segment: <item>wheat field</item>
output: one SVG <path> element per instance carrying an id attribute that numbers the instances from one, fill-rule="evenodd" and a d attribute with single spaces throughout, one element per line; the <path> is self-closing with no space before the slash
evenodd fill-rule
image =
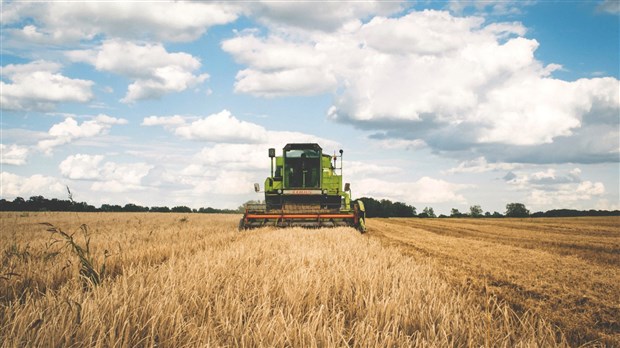
<path id="1" fill-rule="evenodd" d="M 237 232 L 238 215 L 130 213 L 6 213 L 1 216 L 0 249 L 3 264 L 0 273 L 0 343 L 2 347 L 44 346 L 145 347 L 243 346 L 254 347 L 315 347 L 319 346 L 388 347 L 410 346 L 455 347 L 473 346 L 500 347 L 546 347 L 582 344 L 609 345 L 619 342 L 617 332 L 583 328 L 585 337 L 597 337 L 589 341 L 576 341 L 572 328 L 556 318 L 541 304 L 537 306 L 509 292 L 501 292 L 502 275 L 517 280 L 526 273 L 539 272 L 541 279 L 538 285 L 553 294 L 565 279 L 548 274 L 554 266 L 561 274 L 560 265 L 543 266 L 548 259 L 566 252 L 561 245 L 550 246 L 548 255 L 494 226 L 485 228 L 486 221 L 460 221 L 464 231 L 483 230 L 479 235 L 463 237 L 455 226 L 438 224 L 457 221 L 409 219 L 369 219 L 369 232 L 363 235 L 350 228 L 316 229 L 265 229 Z M 612 251 L 585 265 L 583 257 L 569 256 L 583 263 L 566 277 L 598 271 L 607 272 L 608 280 L 593 272 L 596 281 L 608 286 L 604 291 L 584 284 L 591 306 L 598 306 L 597 292 L 604 300 L 617 293 L 618 267 L 618 232 L 600 231 L 600 236 L 583 241 L 583 245 L 602 245 L 611 241 Z M 498 259 L 507 252 L 514 256 L 514 272 L 503 273 L 493 267 L 506 268 Z M 618 220 L 610 220 L 610 229 L 618 231 Z M 506 247 L 497 251 L 494 243 Z"/>

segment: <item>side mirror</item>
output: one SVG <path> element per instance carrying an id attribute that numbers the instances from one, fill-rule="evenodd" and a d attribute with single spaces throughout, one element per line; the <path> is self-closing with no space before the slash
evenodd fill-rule
<path id="1" fill-rule="evenodd" d="M 268 153 L 270 158 L 276 157 L 275 156 L 275 148 L 269 148 Z"/>
<path id="2" fill-rule="evenodd" d="M 256 183 L 255 182 L 254 187 L 255 192 L 260 192 L 260 187 L 258 183 Z"/>
<path id="3" fill-rule="evenodd" d="M 344 191 L 346 192 L 350 191 L 350 183 L 345 183 Z"/>

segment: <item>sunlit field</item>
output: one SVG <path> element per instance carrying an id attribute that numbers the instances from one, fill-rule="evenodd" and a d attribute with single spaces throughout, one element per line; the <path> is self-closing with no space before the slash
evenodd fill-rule
<path id="1" fill-rule="evenodd" d="M 369 219 L 369 232 L 363 235 L 350 228 L 316 229 L 263 229 L 237 232 L 237 215 L 129 213 L 1 213 L 0 252 L 0 341 L 3 347 L 26 346 L 265 346 L 437 346 L 515 346 L 618 345 L 620 219 L 616 218 L 515 220 Z"/>
<path id="2" fill-rule="evenodd" d="M 370 235 L 382 240 L 384 245 L 398 247 L 401 253 L 414 256 L 418 260 L 434 260 L 444 279 L 457 286 L 479 292 L 490 293 L 519 313 L 536 313 L 555 326 L 560 328 L 571 346 L 588 345 L 620 346 L 620 217 L 582 217 L 578 218 L 498 219 L 370 219 Z"/>

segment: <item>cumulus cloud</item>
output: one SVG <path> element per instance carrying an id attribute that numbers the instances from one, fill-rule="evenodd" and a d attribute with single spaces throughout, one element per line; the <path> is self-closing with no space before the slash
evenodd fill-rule
<path id="1" fill-rule="evenodd" d="M 446 7 L 451 11 L 460 14 L 469 9 L 472 8 L 477 12 L 487 11 L 495 15 L 505 15 L 521 13 L 521 8 L 535 4 L 536 0 L 487 0 L 483 1 L 471 0 L 450 0 Z"/>
<path id="2" fill-rule="evenodd" d="M 380 136 L 379 139 L 374 139 L 371 135 L 370 139 L 375 141 L 381 148 L 389 150 L 396 149 L 413 150 L 421 148 L 428 146 L 423 140 L 419 139 L 412 140 L 400 139 L 390 139 L 392 138 L 382 139 Z"/>
<path id="3" fill-rule="evenodd" d="M 357 196 L 367 196 L 379 199 L 387 199 L 405 202 L 409 204 L 454 203 L 466 203 L 466 199 L 457 192 L 471 187 L 468 185 L 451 183 L 443 180 L 427 177 L 423 177 L 415 181 L 407 182 L 390 182 L 378 179 L 370 178 L 358 180 L 354 189 Z"/>
<path id="4" fill-rule="evenodd" d="M 43 195 L 47 197 L 57 197 L 62 193 L 66 193 L 66 189 L 64 185 L 60 183 L 58 179 L 51 177 L 37 174 L 30 176 L 22 176 L 6 172 L 1 172 L 0 175 L 0 197 L 7 199 L 18 197 L 28 197 L 36 195 Z"/>
<path id="5" fill-rule="evenodd" d="M 597 10 L 603 12 L 614 15 L 616 15 L 620 14 L 620 4 L 618 1 L 614 0 L 604 0 L 597 6 Z"/>
<path id="6" fill-rule="evenodd" d="M 346 161 L 346 168 L 344 168 L 344 173 L 345 171 L 347 177 L 358 179 L 371 177 L 384 177 L 387 175 L 403 173 L 403 169 L 399 167 L 387 165 L 383 165 L 372 163 L 356 161 Z M 340 168 L 340 163 L 337 159 L 336 167 Z"/>
<path id="7" fill-rule="evenodd" d="M 269 97 L 288 95 L 311 95 L 333 90 L 337 85 L 336 77 L 323 67 L 328 58 L 324 53 L 317 52 L 312 45 L 288 42 L 278 37 L 272 37 L 264 40 L 256 37 L 250 32 L 250 34 L 222 41 L 222 49 L 232 54 L 238 62 L 252 66 L 252 69 L 244 69 L 237 74 L 235 88 L 236 92 L 247 93 Z"/>
<path id="8" fill-rule="evenodd" d="M 352 124 L 363 129 L 373 129 L 385 139 L 415 141 L 425 144 L 435 150 L 449 152 L 475 149 L 493 162 L 509 162 L 508 156 L 514 154 L 515 162 L 529 162 L 540 147 L 552 147 L 566 139 L 581 145 L 563 150 L 570 157 L 578 157 L 582 162 L 595 153 L 591 145 L 591 129 L 602 122 L 616 127 L 607 127 L 603 139 L 613 139 L 619 119 L 606 116 L 620 112 L 619 80 L 609 77 L 564 81 L 553 77 L 553 72 L 562 67 L 555 64 L 544 65 L 534 57 L 539 44 L 536 40 L 525 38 L 526 28 L 520 23 L 486 23 L 482 17 L 456 17 L 447 12 L 427 10 L 396 18 L 376 17 L 364 24 L 349 25 L 329 34 L 310 32 L 292 37 L 275 32 L 260 38 L 255 32 L 242 32 L 236 37 L 222 42 L 222 48 L 247 67 L 237 74 L 236 91 L 260 96 L 305 95 L 335 91 L 333 105 L 326 114 L 332 120 Z M 604 153 L 618 154 L 617 142 L 597 141 L 604 149 Z M 551 149 L 541 161 L 553 161 Z M 271 53 L 279 50 L 284 58 L 280 61 Z M 320 76 L 323 83 L 310 82 Z M 300 76 L 297 72 L 307 70 Z"/>
<path id="9" fill-rule="evenodd" d="M 194 196 L 198 193 L 225 194 L 247 194 L 252 192 L 252 183 L 264 181 L 269 163 L 267 148 L 276 148 L 279 155 L 282 148 L 288 143 L 319 143 L 326 153 L 340 148 L 340 144 L 335 141 L 304 133 L 291 131 L 274 131 L 257 124 L 239 119 L 226 109 L 206 117 L 158 116 L 150 116 L 143 119 L 142 126 L 162 126 L 179 137 L 207 143 L 201 150 L 186 161 L 184 166 L 168 167 L 148 179 L 161 185 L 169 185 L 189 187 L 189 189 L 180 193 Z"/>
<path id="10" fill-rule="evenodd" d="M 548 190 L 533 189 L 527 199 L 527 202 L 533 206 L 538 207 L 548 207 L 577 208 L 581 206 L 583 201 L 589 201 L 594 198 L 602 196 L 605 192 L 605 188 L 602 182 L 598 182 L 585 181 L 580 183 L 571 185 L 569 184 L 561 184 L 552 191 Z"/>
<path id="11" fill-rule="evenodd" d="M 227 110 L 223 111 L 195 121 L 189 124 L 180 126 L 175 130 L 175 134 L 187 139 L 215 142 L 236 143 L 234 142 L 249 143 L 260 143 L 265 141 L 267 136 L 267 130 L 263 127 L 256 124 L 240 120 L 235 117 Z"/>
<path id="12" fill-rule="evenodd" d="M 526 203 L 538 209 L 548 209 L 549 207 L 560 208 L 583 208 L 583 202 L 588 202 L 593 199 L 602 197 L 606 193 L 604 184 L 601 182 L 595 182 L 581 179 L 581 170 L 578 168 L 574 168 L 564 173 L 558 173 L 557 169 L 550 168 L 546 170 L 529 173 L 520 173 L 516 174 L 511 172 L 505 179 L 507 183 L 516 189 L 527 193 Z"/>
<path id="13" fill-rule="evenodd" d="M 129 163 L 117 163 L 109 161 L 103 163 L 104 155 L 97 155 L 77 154 L 69 156 L 59 164 L 59 168 L 63 176 L 75 180 L 90 180 L 94 181 L 90 188 L 94 191 L 121 192 L 144 189 L 142 185 L 142 179 L 148 175 L 153 166 L 149 164 L 141 162 Z"/>
<path id="14" fill-rule="evenodd" d="M 185 118 L 179 115 L 175 115 L 173 116 L 153 116 L 145 117 L 141 125 L 146 126 L 158 126 L 171 127 L 180 126 L 185 124 Z"/>
<path id="15" fill-rule="evenodd" d="M 318 3 L 311 1 L 286 1 L 282 2 L 266 1 L 252 2 L 249 11 L 263 23 L 273 28 L 290 32 L 297 28 L 304 30 L 334 31 L 351 22 L 355 22 L 360 19 L 376 15 L 389 15 L 402 10 L 404 1 L 392 1 L 386 2 L 377 0 L 358 2 L 322 2 Z"/>
<path id="16" fill-rule="evenodd" d="M 520 168 L 520 164 L 510 163 L 490 163 L 483 157 L 478 157 L 478 158 L 471 160 L 461 162 L 458 166 L 444 172 L 448 174 L 463 173 L 480 173 L 492 171 L 509 171 L 516 168 Z"/>
<path id="17" fill-rule="evenodd" d="M 179 2 L 167 3 L 149 2 L 148 4 L 140 2 L 93 2 L 71 3 L 59 1 L 50 1 L 41 3 L 11 2 L 3 4 L 2 15 L 4 26 L 13 26 L 6 31 L 16 40 L 26 40 L 31 42 L 49 44 L 60 44 L 94 39 L 98 35 L 135 39 L 174 41 L 191 41 L 197 39 L 211 26 L 225 24 L 237 19 L 239 8 L 233 4 L 210 2 Z"/>
<path id="18" fill-rule="evenodd" d="M 118 125 L 127 124 L 127 120 L 119 118 L 115 118 L 104 114 L 100 114 L 92 119 L 79 124 L 73 117 L 68 117 L 63 121 L 52 126 L 48 132 L 48 139 L 41 140 L 36 144 L 39 149 L 47 154 L 51 153 L 54 147 L 69 143 L 77 139 L 94 137 L 105 133 L 114 125 Z"/>
<path id="19" fill-rule="evenodd" d="M 3 91 L 0 95 L 0 104 L 2 109 L 9 110 L 29 110 L 46 111 L 53 110 L 59 102 L 86 102 L 92 99 L 93 95 L 91 89 L 93 82 L 86 80 L 69 78 L 59 73 L 61 65 L 56 63 L 42 60 L 38 60 L 25 64 L 10 64 L 2 67 L 2 75 L 3 81 L 0 81 L 0 87 Z"/>
<path id="20" fill-rule="evenodd" d="M 14 144 L 10 145 L 0 144 L 0 163 L 4 164 L 15 165 L 24 165 L 28 156 L 29 152 L 28 147 L 18 145 Z"/>
<path id="21" fill-rule="evenodd" d="M 180 92 L 204 82 L 210 76 L 206 73 L 194 75 L 194 71 L 200 68 L 201 64 L 198 58 L 186 53 L 170 53 L 160 44 L 152 44 L 146 43 L 140 44 L 118 40 L 107 40 L 95 49 L 70 51 L 66 55 L 73 61 L 90 63 L 98 70 L 112 72 L 135 80 L 129 85 L 127 93 L 121 101 L 128 103 L 143 99 L 158 98 L 168 93 L 175 92 Z"/>
<path id="22" fill-rule="evenodd" d="M 252 146 L 256 148 L 269 147 L 282 148 L 286 143 L 295 142 L 314 142 L 335 148 L 339 145 L 337 142 L 312 135 L 299 132 L 287 131 L 271 131 L 258 124 L 238 119 L 229 111 L 225 109 L 220 112 L 196 119 L 177 115 L 173 116 L 150 116 L 143 119 L 142 126 L 163 126 L 178 136 L 187 139 L 215 143 L 219 143 L 214 146 L 226 146 L 232 153 L 239 153 L 234 144 L 241 146 L 250 146 L 250 144 L 261 144 L 261 146 Z"/>

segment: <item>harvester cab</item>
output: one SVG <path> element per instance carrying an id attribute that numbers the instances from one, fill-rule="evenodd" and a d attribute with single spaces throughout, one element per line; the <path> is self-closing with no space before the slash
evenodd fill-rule
<path id="1" fill-rule="evenodd" d="M 342 174 L 342 159 L 343 151 L 339 150 L 339 155 L 324 154 L 321 147 L 315 143 L 293 143 L 286 145 L 283 149 L 282 156 L 276 156 L 276 150 L 270 147 L 268 154 L 271 161 L 271 172 L 264 184 L 264 192 L 265 196 L 263 204 L 246 204 L 244 216 L 239 223 L 240 230 L 265 226 L 287 227 L 292 226 L 313 227 L 317 228 L 322 227 L 353 226 L 361 232 L 365 232 L 365 213 L 363 201 L 351 201 L 351 193 L 350 186 L 347 182 L 343 191 Z M 255 183 L 255 191 L 260 193 L 260 186 Z M 340 158 L 340 168 L 336 161 Z"/>

